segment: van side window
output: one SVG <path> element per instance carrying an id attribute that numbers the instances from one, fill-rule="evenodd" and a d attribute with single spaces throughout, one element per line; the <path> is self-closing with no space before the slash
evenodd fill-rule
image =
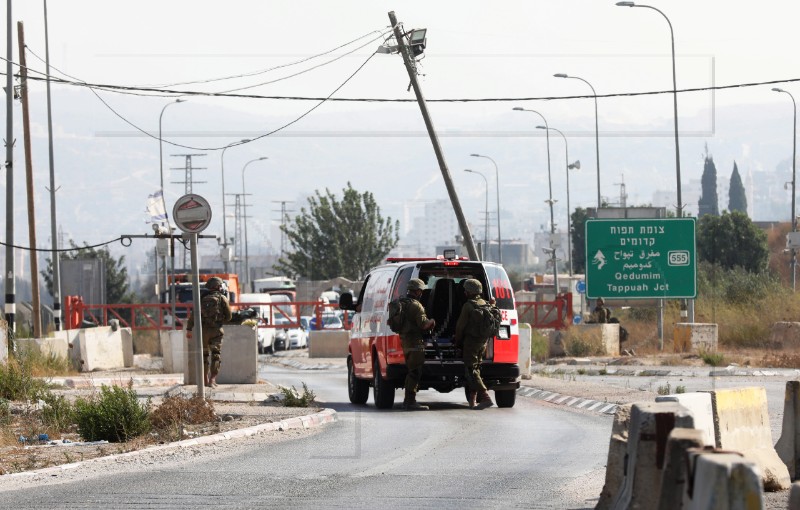
<path id="1" fill-rule="evenodd" d="M 509 279 L 503 268 L 499 266 L 487 265 L 485 267 L 492 297 L 496 300 L 496 306 L 501 309 L 511 310 L 514 309 L 514 296 L 512 287 Z"/>
<path id="2" fill-rule="evenodd" d="M 414 267 L 408 267 L 400 271 L 400 272 L 397 276 L 394 288 L 391 295 L 390 301 L 397 299 L 406 295 L 406 288 L 413 272 Z"/>

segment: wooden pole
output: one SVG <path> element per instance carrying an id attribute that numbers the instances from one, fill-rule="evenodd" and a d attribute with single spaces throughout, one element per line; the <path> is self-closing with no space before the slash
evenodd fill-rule
<path id="1" fill-rule="evenodd" d="M 29 234 L 31 277 L 33 338 L 42 338 L 41 307 L 39 289 L 38 270 L 38 254 L 36 250 L 36 242 L 32 158 L 27 81 L 27 71 L 25 53 L 24 32 L 23 23 L 18 21 L 18 39 L 21 85 L 20 90 L 23 118 L 23 133 L 26 164 L 26 178 Z"/>

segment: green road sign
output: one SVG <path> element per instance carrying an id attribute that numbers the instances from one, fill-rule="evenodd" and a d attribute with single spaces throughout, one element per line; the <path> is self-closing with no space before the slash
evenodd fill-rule
<path id="1" fill-rule="evenodd" d="M 668 219 L 639 219 L 599 220 L 591 219 L 586 222 L 586 266 L 587 298 L 629 299 L 646 298 L 696 298 L 696 271 L 695 218 L 673 218 Z"/>

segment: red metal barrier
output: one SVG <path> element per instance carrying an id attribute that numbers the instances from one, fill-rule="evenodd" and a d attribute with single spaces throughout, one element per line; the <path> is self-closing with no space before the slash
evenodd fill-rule
<path id="1" fill-rule="evenodd" d="M 117 319 L 121 326 L 135 330 L 172 330 L 171 304 L 126 304 L 100 305 L 84 304 L 80 296 L 65 296 L 64 301 L 65 328 L 70 329 L 77 329 L 81 327 L 84 320 L 100 326 L 106 326 L 111 319 Z M 555 301 L 545 302 L 516 301 L 519 322 L 531 324 L 535 328 L 546 328 L 563 329 L 572 322 L 572 296 L 568 293 L 559 295 Z M 327 305 L 318 301 L 306 302 L 276 303 L 231 303 L 234 307 L 245 308 L 253 306 L 269 307 L 269 316 L 282 317 L 290 322 L 279 324 L 258 324 L 262 328 L 301 328 L 300 316 L 314 316 L 317 324 L 322 324 L 322 315 L 336 310 L 335 305 Z M 352 326 L 351 312 L 345 311 L 342 318 L 343 329 L 349 330 Z M 176 304 L 176 310 L 186 311 L 185 318 L 190 314 L 192 304 Z M 183 329 L 185 320 L 178 317 L 176 321 L 176 329 Z"/>

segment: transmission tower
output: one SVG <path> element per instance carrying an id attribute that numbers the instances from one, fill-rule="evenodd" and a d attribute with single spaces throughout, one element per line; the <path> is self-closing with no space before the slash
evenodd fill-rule
<path id="1" fill-rule="evenodd" d="M 620 207 L 625 208 L 627 203 L 628 196 L 626 190 L 626 186 L 624 180 L 624 174 L 622 174 L 621 177 L 622 182 L 613 184 L 620 186 L 619 205 Z"/>
<path id="2" fill-rule="evenodd" d="M 287 201 L 280 201 L 274 200 L 273 203 L 280 204 L 280 210 L 274 210 L 272 211 L 280 213 L 279 223 L 282 228 L 280 230 L 280 257 L 283 258 L 286 248 L 286 235 L 283 229 L 285 225 L 288 218 L 288 213 L 295 211 L 286 208 Z"/>

